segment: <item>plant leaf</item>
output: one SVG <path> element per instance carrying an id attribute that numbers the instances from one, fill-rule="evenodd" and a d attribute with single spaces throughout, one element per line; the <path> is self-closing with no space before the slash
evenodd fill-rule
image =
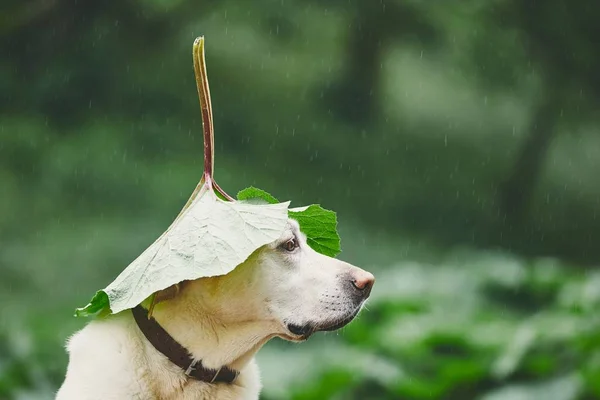
<path id="1" fill-rule="evenodd" d="M 242 190 L 237 193 L 237 200 L 244 200 L 261 199 L 265 201 L 270 204 L 280 203 L 276 198 L 267 192 L 261 189 L 251 186 Z"/>
<path id="2" fill-rule="evenodd" d="M 288 213 L 290 218 L 297 220 L 300 226 L 301 231 L 307 236 L 307 243 L 316 251 L 327 256 L 334 257 L 341 252 L 340 239 L 337 229 L 337 220 L 336 213 L 330 210 L 325 209 L 318 205 L 314 205 L 290 209 Z"/>
<path id="3" fill-rule="evenodd" d="M 245 202 L 228 202 L 220 200 L 212 190 L 207 190 L 196 197 L 191 204 L 166 232 L 162 235 L 135 260 L 104 290 L 97 293 L 88 305 L 76 311 L 76 315 L 89 315 L 104 311 L 109 307 L 112 314 L 134 307 L 154 293 L 182 281 L 227 274 L 244 261 L 258 248 L 279 238 L 286 227 L 289 202 L 264 205 L 249 204 Z"/>
<path id="4" fill-rule="evenodd" d="M 99 314 L 109 308 L 109 299 L 107 295 L 104 291 L 100 290 L 94 296 L 90 302 L 86 307 L 76 309 L 75 314 L 76 317 L 85 317 Z"/>

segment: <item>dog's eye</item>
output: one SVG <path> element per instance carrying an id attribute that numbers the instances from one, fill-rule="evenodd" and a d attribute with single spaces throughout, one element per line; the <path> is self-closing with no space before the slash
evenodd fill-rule
<path id="1" fill-rule="evenodd" d="M 293 251 L 297 248 L 300 247 L 296 238 L 293 238 L 289 240 L 282 245 L 283 249 L 284 249 L 289 252 Z"/>

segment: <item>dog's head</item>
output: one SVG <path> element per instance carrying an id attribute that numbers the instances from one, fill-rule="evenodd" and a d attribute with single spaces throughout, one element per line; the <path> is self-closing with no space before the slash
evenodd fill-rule
<path id="1" fill-rule="evenodd" d="M 286 331 L 283 336 L 288 339 L 297 340 L 305 339 L 316 331 L 331 331 L 342 327 L 348 323 L 357 315 L 370 293 L 375 279 L 372 274 L 349 264 L 321 254 L 312 249 L 307 243 L 305 235 L 301 233 L 296 221 L 290 220 L 286 230 L 279 240 L 263 248 L 257 256 L 257 265 L 260 272 L 263 290 L 267 298 L 266 305 L 271 316 L 279 321 Z"/>
<path id="2" fill-rule="evenodd" d="M 227 275 L 211 278 L 204 278 L 187 283 L 184 288 L 185 296 L 194 303 L 218 315 L 219 319 L 225 323 L 237 323 L 245 321 L 264 321 L 271 334 L 288 340 L 297 341 L 305 340 L 314 332 L 335 330 L 347 324 L 357 315 L 370 293 L 374 282 L 373 274 L 342 261 L 318 253 L 307 244 L 306 236 L 302 234 L 296 221 L 290 219 L 285 231 L 278 240 L 257 250 L 243 263 Z"/>

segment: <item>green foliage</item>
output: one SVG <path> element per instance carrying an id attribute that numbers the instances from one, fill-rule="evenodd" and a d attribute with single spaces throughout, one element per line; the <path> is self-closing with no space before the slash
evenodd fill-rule
<path id="1" fill-rule="evenodd" d="M 378 273 L 374 296 L 358 319 L 337 336 L 306 344 L 303 349 L 283 346 L 288 357 L 279 360 L 291 369 L 288 377 L 265 365 L 266 399 L 402 399 L 411 400 L 440 399 L 459 400 L 480 398 L 500 400 L 551 398 L 565 400 L 597 398 L 600 394 L 596 378 L 600 375 L 600 319 L 597 311 L 600 306 L 600 274 L 582 274 L 570 271 L 568 267 L 541 260 L 530 263 L 501 255 L 481 257 L 475 253 L 467 253 L 458 263 L 450 257 L 436 266 L 413 263 L 401 263 Z M 546 293 L 532 304 L 523 306 L 516 302 L 507 304 L 499 290 L 517 296 Z M 276 362 L 267 352 L 281 351 L 269 348 L 259 361 Z M 311 359 L 310 368 L 300 361 L 291 362 L 295 359 Z"/>

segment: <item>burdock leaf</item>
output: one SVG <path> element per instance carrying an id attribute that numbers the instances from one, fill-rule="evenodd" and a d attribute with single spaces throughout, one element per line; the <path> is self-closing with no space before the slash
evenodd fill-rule
<path id="1" fill-rule="evenodd" d="M 341 252 L 340 239 L 337 229 L 337 218 L 335 212 L 323 208 L 319 205 L 314 204 L 306 207 L 294 208 L 289 210 L 289 217 L 298 221 L 301 230 L 307 237 L 307 243 L 316 251 L 327 256 L 334 257 Z"/>
<path id="2" fill-rule="evenodd" d="M 105 311 L 110 307 L 110 312 L 115 313 L 134 307 L 154 293 L 182 281 L 227 274 L 244 261 L 258 248 L 279 238 L 286 227 L 289 202 L 264 205 L 248 204 L 244 202 L 231 202 L 220 200 L 211 189 L 199 194 L 169 229 L 124 270 L 108 287 L 97 293 L 88 305 L 75 311 L 77 316 L 96 314 Z"/>

